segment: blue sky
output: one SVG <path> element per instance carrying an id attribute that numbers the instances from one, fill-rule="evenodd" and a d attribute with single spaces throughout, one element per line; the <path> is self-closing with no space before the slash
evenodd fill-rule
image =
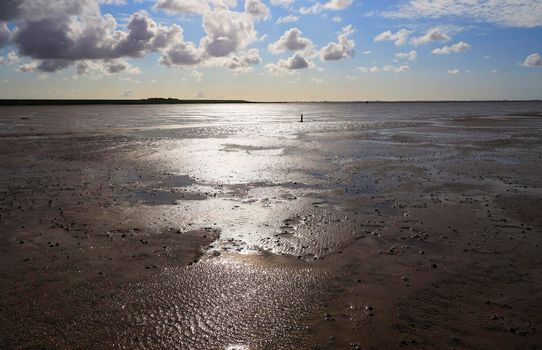
<path id="1" fill-rule="evenodd" d="M 0 98 L 144 98 L 153 96 L 185 98 L 226 98 L 268 101 L 317 100 L 417 100 L 476 99 L 542 99 L 542 0 L 401 0 L 397 1 L 339 0 L 100 0 L 9 0 L 0 4 Z"/>

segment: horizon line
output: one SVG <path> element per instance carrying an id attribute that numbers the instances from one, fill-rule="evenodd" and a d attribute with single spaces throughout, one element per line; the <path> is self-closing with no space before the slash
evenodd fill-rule
<path id="1" fill-rule="evenodd" d="M 178 104 L 268 104 L 323 103 L 358 103 L 362 104 L 377 103 L 478 103 L 491 102 L 495 103 L 512 102 L 542 102 L 542 99 L 483 99 L 461 100 L 454 99 L 428 100 L 303 100 L 281 101 L 255 101 L 239 99 L 192 99 L 162 98 L 150 97 L 152 98 L 132 99 L 70 99 L 72 98 L 58 99 L 0 99 L 0 106 L 11 106 L 64 105 L 140 105 L 147 104 L 151 105 Z"/>

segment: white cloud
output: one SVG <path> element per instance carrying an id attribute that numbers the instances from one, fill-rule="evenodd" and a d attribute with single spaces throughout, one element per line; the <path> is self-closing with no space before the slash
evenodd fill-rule
<path id="1" fill-rule="evenodd" d="M 209 2 L 205 0 L 158 0 L 154 7 L 157 9 L 162 10 L 168 13 L 172 14 L 176 13 L 199 14 L 204 14 L 210 10 Z"/>
<path id="2" fill-rule="evenodd" d="M 261 63 L 261 58 L 258 49 L 251 49 L 247 51 L 247 52 L 225 58 L 216 59 L 210 62 L 210 65 L 221 66 L 227 68 L 231 70 L 236 74 L 245 73 L 251 71 L 253 66 Z"/>
<path id="3" fill-rule="evenodd" d="M 406 72 L 410 70 L 410 67 L 407 65 L 403 65 L 396 67 L 391 65 L 387 65 L 383 67 L 382 70 L 386 72 L 392 72 L 399 73 Z"/>
<path id="4" fill-rule="evenodd" d="M 456 75 L 460 73 L 461 72 L 457 69 L 450 69 L 452 70 L 448 70 L 447 73 L 447 74 L 452 75 Z"/>
<path id="5" fill-rule="evenodd" d="M 539 53 L 534 53 L 530 55 L 526 57 L 526 58 L 522 64 L 522 66 L 527 67 L 542 67 L 542 58 Z"/>
<path id="6" fill-rule="evenodd" d="M 56 7 L 50 2 L 31 1 L 22 3 L 30 7 L 18 15 L 15 21 L 17 28 L 14 35 L 13 42 L 17 48 L 19 55 L 37 60 L 35 68 L 42 72 L 53 73 L 75 65 L 78 61 L 93 60 L 99 60 L 107 67 L 109 72 L 120 72 L 119 66 L 112 63 L 124 58 L 133 57 L 144 57 L 147 53 L 160 51 L 171 45 L 182 32 L 181 28 L 175 24 L 168 27 L 162 26 L 153 21 L 146 12 L 137 12 L 129 17 L 124 31 L 120 29 L 114 17 L 106 14 L 102 16 L 96 2 L 78 2 L 66 0 L 66 7 Z"/>
<path id="7" fill-rule="evenodd" d="M 15 51 L 10 51 L 7 56 L 7 62 L 8 64 L 12 63 L 17 62 L 21 59 L 20 58 Z"/>
<path id="8" fill-rule="evenodd" d="M 172 67 L 173 66 L 191 66 L 199 64 L 203 60 L 202 55 L 202 50 L 196 47 L 193 42 L 189 42 L 179 41 L 179 42 L 171 46 L 164 51 L 159 61 L 161 64 Z"/>
<path id="9" fill-rule="evenodd" d="M 434 42 L 446 42 L 452 39 L 451 38 L 451 37 L 446 34 L 441 32 L 440 29 L 435 27 L 436 28 L 431 28 L 427 33 L 422 36 L 418 37 L 412 38 L 411 43 L 415 46 L 428 44 Z"/>
<path id="10" fill-rule="evenodd" d="M 235 72 L 248 71 L 253 63 L 260 63 L 259 54 L 255 55 L 255 51 L 243 51 L 258 39 L 254 24 L 254 18 L 266 18 L 266 6 L 260 8 L 261 0 L 247 0 L 247 12 L 236 12 L 228 9 L 237 3 L 233 0 L 192 1 L 188 0 L 159 0 L 155 6 L 165 9 L 190 12 L 202 14 L 202 26 L 206 34 L 198 44 L 184 40 L 182 28 L 178 25 L 163 26 L 154 21 L 147 12 L 136 12 L 128 18 L 126 25 L 118 25 L 115 18 L 108 14 L 102 15 L 97 0 L 88 1 L 78 0 L 60 0 L 53 2 L 42 0 L 24 1 L 23 9 L 12 9 L 13 1 L 3 5 L 0 19 L 12 20 L 16 26 L 13 36 L 13 42 L 22 58 L 29 58 L 35 60 L 19 67 L 20 71 L 53 73 L 73 66 L 77 75 L 90 74 L 94 77 L 123 72 L 134 74 L 140 73 L 139 69 L 128 64 L 124 59 L 143 57 L 150 53 L 160 53 L 159 63 L 171 67 L 218 66 L 229 68 Z M 7 63 L 17 61 L 17 55 L 9 53 Z"/>
<path id="11" fill-rule="evenodd" d="M 417 56 L 417 52 L 414 50 L 409 51 L 411 52 L 400 52 L 395 54 L 395 56 L 399 59 L 405 59 L 411 61 L 412 61 L 416 60 Z"/>
<path id="12" fill-rule="evenodd" d="M 24 64 L 18 67 L 18 71 L 26 73 L 33 72 L 36 70 L 37 64 L 36 62 L 32 62 L 30 63 Z"/>
<path id="13" fill-rule="evenodd" d="M 271 4 L 274 6 L 280 6 L 286 8 L 292 5 L 295 1 L 296 0 L 271 0 Z"/>
<path id="14" fill-rule="evenodd" d="M 141 73 L 140 69 L 138 67 L 134 67 L 124 60 L 120 59 L 115 60 L 106 60 L 102 61 L 98 60 L 85 60 L 77 61 L 74 66 L 75 72 L 78 75 L 87 75 L 93 79 L 100 79 L 104 76 L 125 72 L 133 75 L 137 75 Z"/>
<path id="15" fill-rule="evenodd" d="M 285 60 L 279 60 L 279 61 L 278 65 L 284 68 L 292 70 L 308 68 L 310 64 L 309 63 L 307 59 L 303 57 L 300 53 L 297 53 Z"/>
<path id="16" fill-rule="evenodd" d="M 331 0 L 329 1 L 323 5 L 325 9 L 336 10 L 343 10 L 349 7 L 353 2 L 353 0 Z"/>
<path id="17" fill-rule="evenodd" d="M 273 75 L 282 75 L 291 73 L 291 71 L 309 68 L 314 65 L 299 52 L 296 52 L 294 55 L 286 59 L 281 59 L 275 64 L 268 64 L 265 66 L 269 73 Z"/>
<path id="18" fill-rule="evenodd" d="M 372 67 L 357 67 L 357 69 L 361 71 L 363 73 L 376 73 L 380 72 L 380 69 L 378 67 L 374 66 Z"/>
<path id="19" fill-rule="evenodd" d="M 343 10 L 349 7 L 353 2 L 353 0 L 331 0 L 324 3 L 320 3 L 318 2 L 313 5 L 309 7 L 301 7 L 299 11 L 303 14 L 313 14 L 318 13 L 325 10 L 331 10 L 336 11 Z"/>
<path id="20" fill-rule="evenodd" d="M 128 69 L 128 73 L 134 75 L 140 75 L 141 73 L 141 69 L 138 67 L 131 67 Z"/>
<path id="21" fill-rule="evenodd" d="M 461 53 L 465 52 L 470 49 L 470 45 L 462 41 L 450 46 L 445 46 L 441 48 L 434 49 L 431 53 L 435 55 L 447 55 L 453 53 Z"/>
<path id="22" fill-rule="evenodd" d="M 270 19 L 270 11 L 268 7 L 260 0 L 246 0 L 245 3 L 245 11 L 257 19 L 266 20 Z"/>
<path id="23" fill-rule="evenodd" d="M 110 5 L 124 5 L 126 4 L 126 0 L 99 0 L 100 3 L 102 3 Z"/>
<path id="24" fill-rule="evenodd" d="M 354 57 L 355 53 L 354 49 L 355 47 L 355 42 L 348 37 L 355 32 L 354 28 L 350 24 L 342 29 L 338 36 L 338 42 L 334 42 L 330 43 L 324 47 L 320 51 L 320 57 L 322 61 L 338 60 L 350 58 Z"/>
<path id="25" fill-rule="evenodd" d="M 401 73 L 406 72 L 410 70 L 410 67 L 407 65 L 396 66 L 390 65 L 385 65 L 387 66 L 383 66 L 380 70 L 380 68 L 376 66 L 370 67 L 357 67 L 357 69 L 363 73 L 377 73 L 381 71 L 388 72 Z"/>
<path id="26" fill-rule="evenodd" d="M 252 18 L 249 14 L 236 12 L 231 11 L 225 8 L 217 7 L 203 16 L 203 27 L 207 36 L 201 40 L 201 46 L 209 56 L 216 57 L 223 57 L 242 49 L 257 40 L 257 34 L 255 30 Z"/>
<path id="27" fill-rule="evenodd" d="M 403 18 L 412 19 L 423 18 L 462 17 L 471 19 L 480 22 L 487 22 L 507 27 L 525 27 L 529 28 L 542 26 L 542 2 L 538 0 L 410 0 L 399 5 L 396 9 L 382 13 L 384 16 L 394 18 Z"/>
<path id="28" fill-rule="evenodd" d="M 280 53 L 288 51 L 297 51 L 308 50 L 312 49 L 313 45 L 311 40 L 302 36 L 303 33 L 297 28 L 291 28 L 284 33 L 276 42 L 268 45 L 269 51 L 273 53 Z"/>
<path id="29" fill-rule="evenodd" d="M 276 23 L 278 24 L 287 23 L 291 23 L 296 22 L 300 19 L 299 18 L 298 16 L 290 15 L 286 15 L 288 16 L 281 17 L 278 19 Z"/>
<path id="30" fill-rule="evenodd" d="M 388 31 L 383 32 L 376 36 L 374 39 L 375 42 L 386 41 L 393 41 L 397 47 L 406 44 L 408 41 L 411 31 L 410 31 L 406 29 L 401 29 L 395 33 Z"/>

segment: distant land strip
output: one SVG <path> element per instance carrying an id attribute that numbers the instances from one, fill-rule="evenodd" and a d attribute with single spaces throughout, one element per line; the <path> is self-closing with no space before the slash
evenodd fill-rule
<path id="1" fill-rule="evenodd" d="M 344 103 L 498 103 L 521 102 L 542 102 L 542 100 L 433 100 L 383 101 L 378 100 L 370 101 L 361 101 L 359 100 L 349 101 L 271 101 L 263 102 L 259 101 L 237 100 L 190 99 L 162 98 L 148 98 L 146 99 L 0 99 L 0 106 L 38 106 L 49 105 L 53 106 L 70 105 L 165 105 L 169 104 L 173 105 L 178 104 L 229 104 L 274 103 L 321 103 L 325 104 Z"/>
<path id="2" fill-rule="evenodd" d="M 0 99 L 0 106 L 27 106 L 50 105 L 152 105 L 175 104 L 216 104 L 239 103 L 253 103 L 245 100 L 207 100 L 199 99 L 189 100 L 170 98 L 149 98 L 136 100 L 126 99 Z"/>

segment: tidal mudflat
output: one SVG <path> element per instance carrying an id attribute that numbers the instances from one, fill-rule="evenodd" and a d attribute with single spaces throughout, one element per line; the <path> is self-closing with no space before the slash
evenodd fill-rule
<path id="1" fill-rule="evenodd" d="M 97 106 L 1 107 L 0 116 L 0 349 L 431 349 L 540 349 L 542 344 L 542 102 L 504 103 L 280 104 L 160 106 Z M 302 112 L 306 122 L 296 122 Z"/>

